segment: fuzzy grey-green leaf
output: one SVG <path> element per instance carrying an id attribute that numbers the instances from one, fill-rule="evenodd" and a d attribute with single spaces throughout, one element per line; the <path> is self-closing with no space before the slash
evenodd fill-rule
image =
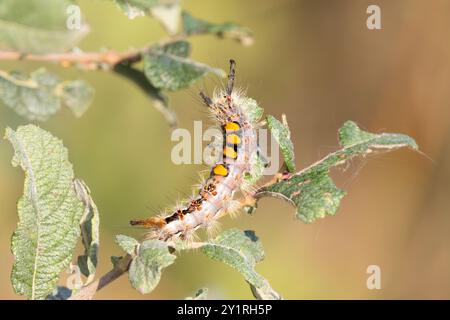
<path id="1" fill-rule="evenodd" d="M 243 231 L 236 229 L 229 229 L 221 234 L 213 240 L 203 244 L 201 250 L 205 255 L 214 260 L 220 261 L 232 267 L 242 274 L 247 282 L 257 290 L 263 292 L 274 292 L 273 296 L 279 296 L 270 287 L 268 281 L 254 270 L 256 264 L 264 259 L 264 251 L 261 243 L 253 231 Z M 265 294 L 264 297 L 268 298 L 270 294 Z"/>
<path id="2" fill-rule="evenodd" d="M 179 0 L 113 0 L 119 8 L 121 10 L 131 19 L 136 18 L 134 17 L 142 16 L 150 14 L 151 10 L 152 9 L 159 6 L 170 6 L 178 4 Z"/>
<path id="3" fill-rule="evenodd" d="M 61 83 L 61 91 L 62 89 L 61 97 L 63 102 L 73 113 L 76 117 L 80 117 L 86 112 L 94 98 L 95 91 L 93 87 L 89 85 L 84 81 L 80 80 L 75 80 Z"/>
<path id="4" fill-rule="evenodd" d="M 81 12 L 74 2 L 69 0 L 2 0 L 0 3 L 0 49 L 5 50 L 13 50 L 25 53 L 48 53 L 63 52 L 74 47 L 87 33 L 89 29 L 82 19 Z M 73 29 L 68 27 L 72 20 L 75 24 Z"/>
<path id="5" fill-rule="evenodd" d="M 286 167 L 289 172 L 295 172 L 296 169 L 295 166 L 294 146 L 291 140 L 290 136 L 290 132 L 289 128 L 286 123 L 282 123 L 274 117 L 268 114 L 267 119 L 268 126 L 273 136 L 278 143 L 282 152 L 284 160 Z"/>
<path id="6" fill-rule="evenodd" d="M 9 74 L 5 72 L 0 72 L 0 98 L 3 103 L 20 115 L 30 120 L 37 120 L 42 121 L 46 120 L 60 109 L 60 99 L 54 94 L 54 90 L 60 81 L 56 76 L 42 69 L 30 73 L 30 77 L 18 72 L 12 72 Z"/>
<path id="7" fill-rule="evenodd" d="M 186 11 L 182 13 L 183 28 L 184 32 L 189 35 L 202 34 L 212 34 L 217 36 L 221 38 L 228 38 L 233 39 L 238 41 L 244 45 L 251 45 L 253 42 L 253 35 L 251 30 L 238 24 L 232 22 L 218 23 L 212 23 L 195 17 Z"/>
<path id="8" fill-rule="evenodd" d="M 329 175 L 329 171 L 331 167 L 343 164 L 349 160 L 357 156 L 363 156 L 380 150 L 389 151 L 404 147 L 408 147 L 414 150 L 418 149 L 416 142 L 411 137 L 401 134 L 385 133 L 379 134 L 375 134 L 363 131 L 353 121 L 347 121 L 339 131 L 339 139 L 342 149 L 330 154 L 324 158 L 308 167 L 294 174 L 282 177 L 276 182 L 259 189 L 256 194 L 257 199 L 268 195 L 286 200 L 297 208 L 296 217 L 306 223 L 310 223 L 319 218 L 335 214 L 340 204 L 341 199 L 346 195 L 345 191 L 338 189 Z"/>
<path id="9" fill-rule="evenodd" d="M 6 105 L 22 116 L 30 120 L 46 121 L 52 115 L 59 111 L 63 104 L 67 105 L 74 113 L 76 116 L 80 116 L 87 108 L 92 99 L 94 91 L 89 85 L 82 81 L 66 81 L 62 82 L 57 76 L 42 68 L 33 72 L 28 76 L 22 73 L 14 71 L 10 73 L 0 70 L 0 100 Z"/>
<path id="10" fill-rule="evenodd" d="M 252 170 L 244 176 L 244 189 L 249 188 L 255 184 L 262 177 L 267 163 L 263 158 L 261 154 L 255 152 L 251 156 L 249 160 L 250 161 Z M 241 108 L 247 116 L 249 121 L 253 123 L 257 123 L 261 118 L 264 113 L 264 109 L 260 107 L 254 99 L 246 97 L 242 97 L 240 101 Z"/>
<path id="11" fill-rule="evenodd" d="M 17 203 L 19 220 L 18 226 L 12 237 L 11 246 L 15 259 L 11 276 L 11 280 L 16 293 L 26 296 L 31 299 L 44 299 L 52 292 L 56 285 L 61 271 L 67 268 L 72 256 L 72 252 L 80 233 L 79 223 L 83 212 L 83 204 L 77 197 L 73 185 L 74 174 L 68 158 L 68 152 L 60 140 L 54 137 L 48 132 L 33 125 L 20 126 L 16 131 L 7 128 L 5 138 L 11 142 L 15 152 L 11 163 L 15 166 L 20 165 L 25 173 L 24 193 Z"/>
<path id="12" fill-rule="evenodd" d="M 173 263 L 176 258 L 176 256 L 170 253 L 168 245 L 165 242 L 157 240 L 146 240 L 139 245 L 138 254 L 131 262 L 129 270 L 129 280 L 133 287 L 143 294 L 150 293 L 157 285 L 160 281 L 162 270 Z"/>
<path id="13" fill-rule="evenodd" d="M 136 246 L 140 245 L 139 244 L 139 242 L 135 239 L 134 238 L 123 235 L 116 235 L 116 243 L 126 252 L 131 255 L 135 255 Z"/>
<path id="14" fill-rule="evenodd" d="M 159 47 L 155 48 L 145 55 L 144 60 L 144 71 L 147 78 L 153 86 L 159 89 L 173 90 L 178 90 L 189 86 L 209 72 L 212 72 L 222 76 L 224 75 L 223 71 L 192 60 L 188 58 L 190 51 L 190 44 L 185 41 L 178 41 Z"/>
<path id="15" fill-rule="evenodd" d="M 111 264 L 112 262 L 113 267 L 116 267 L 119 262 L 123 257 L 121 256 L 111 256 L 110 258 Z"/>
<path id="16" fill-rule="evenodd" d="M 75 178 L 74 183 L 75 190 L 78 197 L 82 202 L 84 206 L 84 212 L 80 224 L 83 245 L 85 250 L 84 254 L 78 257 L 78 265 L 82 274 L 88 277 L 88 282 L 93 280 L 96 271 L 100 238 L 99 231 L 100 219 L 98 210 L 91 196 L 90 191 L 86 184 L 81 180 Z"/>
<path id="17" fill-rule="evenodd" d="M 179 0 L 115 0 L 115 2 L 120 9 L 131 19 L 142 16 L 150 15 L 159 21 L 170 34 L 174 34 L 177 32 L 181 11 Z"/>
<path id="18" fill-rule="evenodd" d="M 256 182 L 260 180 L 263 176 L 266 164 L 264 161 L 258 153 L 253 153 L 250 158 L 249 161 L 251 165 L 251 171 L 246 173 L 245 177 L 244 175 L 243 187 L 241 187 L 245 190 L 247 190 L 256 184 Z"/>
<path id="19" fill-rule="evenodd" d="M 345 195 L 345 191 L 338 189 L 332 180 L 328 175 L 328 170 L 319 170 L 311 169 L 304 172 L 298 173 L 285 180 L 282 180 L 272 185 L 265 187 L 258 191 L 257 197 L 270 196 L 277 197 L 287 201 L 297 207 L 297 212 L 296 217 L 306 223 L 310 223 L 319 218 L 323 218 L 327 215 L 334 215 L 338 208 L 341 200 Z"/>
<path id="20" fill-rule="evenodd" d="M 267 280 L 266 279 L 263 285 L 264 286 L 257 287 L 249 283 L 253 296 L 258 300 L 281 300 L 282 296 L 271 287 Z"/>
<path id="21" fill-rule="evenodd" d="M 164 4 L 153 7 L 150 11 L 153 18 L 157 19 L 169 34 L 174 35 L 176 34 L 178 30 L 181 13 L 181 8 L 178 0 L 175 0 L 168 4 Z"/>
<path id="22" fill-rule="evenodd" d="M 240 100 L 240 104 L 242 109 L 248 117 L 248 121 L 254 123 L 259 122 L 264 113 L 264 109 L 259 106 L 257 102 L 253 98 L 247 97 L 241 97 Z"/>

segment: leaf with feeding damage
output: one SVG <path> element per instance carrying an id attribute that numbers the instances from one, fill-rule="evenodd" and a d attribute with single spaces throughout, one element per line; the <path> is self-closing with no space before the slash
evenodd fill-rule
<path id="1" fill-rule="evenodd" d="M 77 117 L 81 116 L 87 109 L 93 98 L 95 90 L 82 80 L 68 81 L 62 81 L 55 75 L 42 68 L 41 68 L 28 75 L 14 71 L 10 73 L 0 70 L 0 100 L 18 114 L 29 120 L 45 121 L 46 120 L 60 110 L 62 105 L 69 107 Z"/>
<path id="2" fill-rule="evenodd" d="M 414 150 L 418 149 L 416 142 L 411 137 L 401 134 L 388 133 L 376 134 L 367 132 L 362 130 L 352 121 L 348 121 L 339 129 L 339 142 L 342 148 L 308 167 L 292 175 L 286 175 L 280 176 L 278 180 L 263 187 L 256 192 L 255 196 L 258 198 L 269 196 L 283 199 L 290 203 L 296 207 L 296 217 L 306 223 L 310 223 L 319 218 L 323 218 L 328 215 L 335 215 L 340 203 L 341 199 L 345 196 L 346 192 L 336 187 L 329 175 L 330 168 L 345 163 L 349 160 L 357 156 L 364 156 L 373 152 L 380 151 L 390 151 L 404 147 L 408 147 Z"/>

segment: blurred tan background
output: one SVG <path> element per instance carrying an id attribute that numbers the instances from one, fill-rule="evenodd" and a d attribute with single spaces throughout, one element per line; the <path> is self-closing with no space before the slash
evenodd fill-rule
<path id="1" fill-rule="evenodd" d="M 337 215 L 309 225 L 294 220 L 294 209 L 277 199 L 263 199 L 254 216 L 241 215 L 238 219 L 224 218 L 223 228 L 233 227 L 255 230 L 264 245 L 267 257 L 256 268 L 286 299 L 381 299 L 450 298 L 450 41 L 450 2 L 414 0 L 382 1 L 276 0 L 220 1 L 184 0 L 184 7 L 195 16 L 216 22 L 231 20 L 250 27 L 257 38 L 253 46 L 245 48 L 234 42 L 206 36 L 193 38 L 193 58 L 226 69 L 230 56 L 238 61 L 237 79 L 268 113 L 279 117 L 283 111 L 287 114 L 296 148 L 297 166 L 302 168 L 337 148 L 337 129 L 349 118 L 372 132 L 400 132 L 414 137 L 426 156 L 406 150 L 355 160 L 347 170 L 333 172 L 338 186 L 348 190 Z M 173 146 L 167 125 L 142 92 L 124 79 L 108 73 L 71 70 L 46 65 L 64 77 L 85 79 L 97 89 L 96 97 L 88 112 L 78 120 L 66 109 L 40 125 L 65 142 L 77 175 L 88 183 L 101 213 L 101 245 L 98 275 L 111 269 L 110 256 L 122 253 L 112 239 L 118 233 L 140 235 L 126 225 L 131 218 L 152 215 L 155 210 L 172 205 L 179 196 L 189 195 L 201 166 L 175 166 L 170 160 L 170 151 Z M 143 296 L 131 288 L 125 276 L 97 294 L 97 299 L 177 299 L 192 295 L 201 287 L 209 288 L 209 298 L 252 298 L 250 291 L 240 274 L 220 263 L 208 260 L 199 252 L 183 252 L 174 264 L 165 271 L 159 286 L 151 294 Z M 129 21 L 110 1 L 78 1 L 92 31 L 81 44 L 82 49 L 95 51 L 102 47 L 124 50 L 160 39 L 166 35 L 158 23 L 147 17 Z M 12 148 L 6 141 L 0 141 L 0 299 L 17 299 L 9 280 L 13 259 L 9 248 L 11 235 L 17 223 L 16 202 L 23 190 L 23 175 L 20 169 L 11 167 Z M 207 115 L 196 97 L 200 88 L 210 93 L 219 80 L 209 76 L 192 88 L 171 95 L 171 104 L 177 113 L 182 127 L 192 129 L 194 120 L 207 120 Z M 381 6 L 382 30 L 369 31 L 366 27 L 366 8 L 370 3 Z M 381 290 L 368 290 L 366 268 L 373 263 L 381 268 Z M 0 106 L 0 129 L 27 123 L 4 106 Z M 0 62 L 0 69 L 33 70 L 42 64 Z"/>

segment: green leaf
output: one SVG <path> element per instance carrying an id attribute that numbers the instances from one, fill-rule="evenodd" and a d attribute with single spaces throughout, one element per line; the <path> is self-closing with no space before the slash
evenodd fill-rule
<path id="1" fill-rule="evenodd" d="M 157 240 L 146 240 L 139 245 L 137 256 L 131 262 L 129 270 L 129 279 L 133 287 L 143 294 L 149 293 L 156 287 L 160 280 L 162 269 L 172 264 L 176 258 L 176 256 L 170 253 L 168 245 L 164 242 Z"/>
<path id="2" fill-rule="evenodd" d="M 133 256 L 134 255 L 136 254 L 136 246 L 140 245 L 139 244 L 139 242 L 135 239 L 134 238 L 123 235 L 116 235 L 116 242 L 124 251 Z"/>
<path id="3" fill-rule="evenodd" d="M 212 34 L 217 36 L 221 38 L 228 38 L 233 39 L 238 41 L 244 45 L 251 45 L 254 41 L 253 35 L 250 29 L 243 27 L 238 24 L 230 22 L 220 23 L 213 23 L 193 17 L 191 14 L 184 10 L 182 14 L 183 28 L 184 32 L 188 35 L 207 34 Z"/>
<path id="4" fill-rule="evenodd" d="M 240 103 L 243 110 L 247 116 L 249 121 L 254 123 L 259 122 L 264 113 L 264 109 L 260 107 L 256 101 L 252 98 L 247 97 L 243 97 L 240 99 Z"/>
<path id="5" fill-rule="evenodd" d="M 261 292 L 260 297 L 268 298 L 271 296 L 275 298 L 279 296 L 270 286 L 267 280 L 260 275 L 254 270 L 256 264 L 264 259 L 264 251 L 261 243 L 253 231 L 243 231 L 236 229 L 229 229 L 221 234 L 210 242 L 205 243 L 201 246 L 201 250 L 205 255 L 214 260 L 220 261 L 230 266 L 235 269 L 243 275 L 245 279 L 257 292 Z"/>
<path id="6" fill-rule="evenodd" d="M 9 107 L 29 120 L 37 120 L 42 121 L 46 120 L 60 109 L 60 102 L 54 91 L 56 87 L 59 83 L 59 79 L 54 75 L 48 72 L 43 69 L 39 69 L 31 74 L 29 78 L 21 73 L 13 71 L 9 74 L 0 71 L 0 99 Z"/>
<path id="7" fill-rule="evenodd" d="M 121 10 L 131 19 L 140 16 L 144 16 L 150 14 L 150 10 L 156 7 L 165 6 L 171 6 L 179 3 L 179 0 L 113 0 L 119 8 Z"/>
<path id="8" fill-rule="evenodd" d="M 176 34 L 178 30 L 181 12 L 181 8 L 178 1 L 172 1 L 173 3 L 154 6 L 150 11 L 151 15 L 160 22 L 160 23 L 165 29 L 168 33 L 172 35 Z"/>
<path id="9" fill-rule="evenodd" d="M 244 190 L 249 190 L 258 180 L 262 178 L 266 165 L 266 160 L 265 162 L 262 156 L 259 152 L 255 152 L 250 156 L 250 160 L 252 170 L 244 176 L 244 182 L 243 186 L 242 186 Z M 249 121 L 256 124 L 260 120 L 264 113 L 264 109 L 260 107 L 254 99 L 246 97 L 242 97 L 240 103 L 241 107 L 243 111 L 247 116 Z"/>
<path id="10" fill-rule="evenodd" d="M 209 72 L 212 72 L 221 76 L 225 76 L 222 70 L 213 68 L 204 64 L 194 61 L 188 58 L 190 51 L 190 44 L 185 41 L 178 41 L 155 48 L 145 55 L 144 60 L 144 71 L 147 78 L 154 87 L 161 89 L 165 89 L 175 91 L 189 86 Z"/>
<path id="11" fill-rule="evenodd" d="M 338 209 L 341 199 L 345 196 L 346 192 L 337 188 L 332 180 L 328 175 L 328 170 L 313 169 L 299 172 L 287 179 L 277 182 L 258 191 L 257 198 L 268 196 L 277 197 L 287 201 L 297 207 L 296 217 L 306 223 L 310 223 L 319 218 L 323 218 L 327 215 L 334 215 Z"/>
<path id="12" fill-rule="evenodd" d="M 267 160 L 263 158 L 261 154 L 257 153 L 253 153 L 250 158 L 250 163 L 251 171 L 244 175 L 244 179 L 242 185 L 242 190 L 250 193 L 250 194 L 254 191 L 255 187 L 254 187 L 257 182 L 263 177 L 267 162 Z M 257 208 L 257 202 L 251 197 L 249 197 L 242 209 L 248 214 L 253 215 Z"/>
<path id="13" fill-rule="evenodd" d="M 264 285 L 261 287 L 255 287 L 254 285 L 250 284 L 249 283 L 253 296 L 258 300 L 280 300 L 283 298 L 282 297 L 278 292 L 274 291 L 266 280 Z"/>
<path id="14" fill-rule="evenodd" d="M 121 256 L 111 256 L 110 259 L 113 266 L 114 267 L 116 267 L 119 262 L 123 257 Z"/>
<path id="15" fill-rule="evenodd" d="M 62 90 L 61 97 L 64 103 L 73 113 L 76 117 L 80 117 L 86 112 L 90 105 L 94 97 L 95 92 L 94 88 L 89 85 L 85 82 L 81 80 L 76 80 L 72 81 L 63 82 L 61 86 Z"/>
<path id="16" fill-rule="evenodd" d="M 196 293 L 194 297 L 188 297 L 184 300 L 206 300 L 207 296 L 208 290 L 207 288 L 200 288 Z"/>
<path id="17" fill-rule="evenodd" d="M 12 162 L 13 166 L 21 166 L 25 173 L 24 194 L 19 200 L 17 205 L 19 218 L 18 227 L 12 236 L 11 247 L 15 258 L 11 278 L 14 289 L 18 294 L 25 295 L 31 299 L 44 299 L 52 292 L 56 285 L 61 271 L 68 267 L 75 246 L 80 233 L 79 225 L 83 212 L 83 205 L 76 195 L 73 183 L 74 174 L 68 158 L 68 152 L 60 140 L 54 137 L 48 132 L 33 125 L 20 126 L 16 131 L 7 127 L 5 137 L 14 147 L 15 152 Z"/>
<path id="18" fill-rule="evenodd" d="M 284 162 L 286 167 L 289 172 L 293 172 L 296 170 L 295 165 L 294 146 L 290 138 L 290 131 L 284 114 L 283 117 L 283 123 L 282 123 L 271 115 L 267 115 L 267 120 L 268 126 L 273 136 L 279 145 L 284 158 Z"/>
<path id="19" fill-rule="evenodd" d="M 280 198 L 286 200 L 297 208 L 296 217 L 306 223 L 310 223 L 319 218 L 322 218 L 328 215 L 335 215 L 340 203 L 346 192 L 337 188 L 333 181 L 329 176 L 329 172 L 331 167 L 343 164 L 349 160 L 357 156 L 363 156 L 378 151 L 389 151 L 404 147 L 408 147 L 416 150 L 419 148 L 414 140 L 406 135 L 389 133 L 375 134 L 362 131 L 353 121 L 347 121 L 339 131 L 339 139 L 342 149 L 330 154 L 324 158 L 305 169 L 292 175 L 287 175 L 283 176 L 276 182 L 259 189 L 255 195 L 258 198 L 269 196 Z"/>
<path id="20" fill-rule="evenodd" d="M 242 187 L 243 190 L 250 190 L 251 187 L 263 176 L 266 164 L 259 154 L 254 152 L 251 156 L 249 161 L 251 165 L 250 166 L 252 170 L 245 175 L 244 178 L 244 183 Z"/>
<path id="21" fill-rule="evenodd" d="M 75 190 L 78 197 L 84 205 L 84 212 L 80 224 L 83 245 L 85 249 L 84 255 L 80 255 L 78 258 L 78 265 L 82 274 L 88 277 L 87 283 L 91 282 L 94 278 L 96 270 L 98 258 L 98 252 L 100 239 L 99 230 L 100 219 L 98 210 L 91 196 L 90 191 L 86 184 L 81 180 L 75 179 L 74 184 Z"/>
<path id="22" fill-rule="evenodd" d="M 57 76 L 41 68 L 31 73 L 29 77 L 19 72 L 14 71 L 9 73 L 0 70 L 0 100 L 6 105 L 22 116 L 30 120 L 46 121 L 52 115 L 59 111 L 62 105 L 66 105 L 73 111 L 76 116 L 80 116 L 87 108 L 88 105 L 92 100 L 94 89 L 82 81 L 78 80 L 61 82 Z"/>
<path id="23" fill-rule="evenodd" d="M 146 11 L 145 11 L 132 3 L 135 1 L 119 0 L 114 0 L 117 6 L 129 19 L 133 19 L 137 17 L 144 16 L 146 15 Z M 153 3 L 153 0 L 148 1 Z"/>
<path id="24" fill-rule="evenodd" d="M 115 0 L 115 2 L 120 9 L 131 19 L 142 16 L 150 15 L 157 19 L 170 34 L 174 34 L 177 32 L 180 18 L 181 10 L 179 3 L 179 0 Z"/>
<path id="25" fill-rule="evenodd" d="M 63 52 L 74 47 L 87 33 L 89 29 L 87 25 L 80 19 L 79 29 L 75 28 L 71 31 L 68 27 L 68 22 L 79 12 L 74 12 L 79 9 L 73 6 L 74 2 L 67 0 L 2 0 L 0 3 L 0 50 L 13 50 L 25 53 L 37 53 L 35 54 L 48 53 Z"/>

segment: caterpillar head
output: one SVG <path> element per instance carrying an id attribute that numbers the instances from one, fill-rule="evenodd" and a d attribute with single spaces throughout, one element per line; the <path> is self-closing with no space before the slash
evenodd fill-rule
<path id="1" fill-rule="evenodd" d="M 236 105 L 235 102 L 239 94 L 233 92 L 234 87 L 235 75 L 235 67 L 236 63 L 234 59 L 230 59 L 230 70 L 228 75 L 228 79 L 226 89 L 221 91 L 217 94 L 215 94 L 213 100 L 207 96 L 201 91 L 200 94 L 206 106 L 208 106 L 212 112 L 221 123 L 224 123 L 228 121 L 235 121 L 240 118 L 240 114 L 239 109 Z"/>

